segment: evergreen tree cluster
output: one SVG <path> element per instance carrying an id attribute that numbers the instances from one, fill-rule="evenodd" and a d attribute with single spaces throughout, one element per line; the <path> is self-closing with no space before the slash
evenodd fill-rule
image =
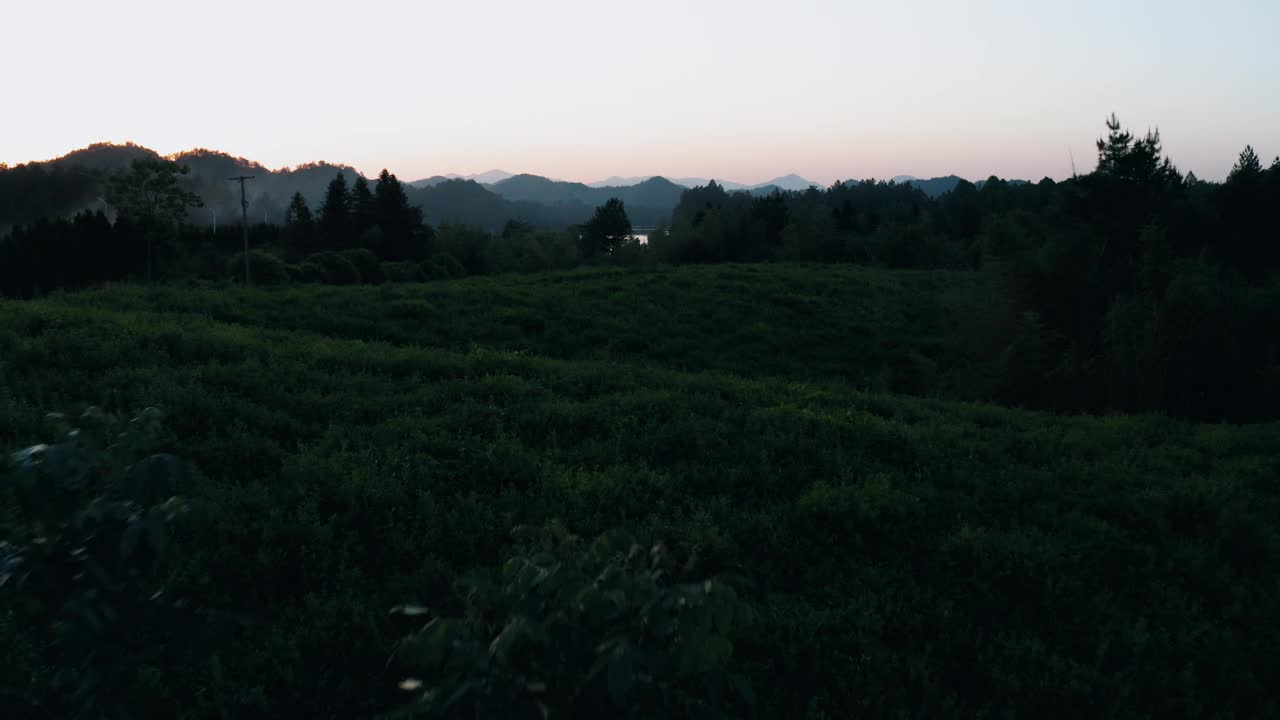
<path id="1" fill-rule="evenodd" d="M 1224 184 L 1208 183 L 1181 173 L 1163 153 L 1158 130 L 1137 136 L 1109 117 L 1094 172 L 1058 183 L 1014 184 L 992 177 L 979 186 L 965 181 L 934 201 L 910 185 L 872 181 L 839 183 L 828 189 L 757 197 L 711 185 L 686 192 L 674 213 L 671 227 L 652 234 L 649 250 L 657 260 L 675 263 L 780 260 L 864 263 L 893 268 L 939 268 L 979 271 L 988 279 L 994 301 L 968 351 L 998 361 L 1001 370 L 978 395 L 1003 402 L 1066 411 L 1159 410 L 1202 419 L 1252 419 L 1274 417 L 1280 399 L 1280 287 L 1280 158 L 1266 169 L 1252 147 L 1245 148 Z"/>
<path id="2" fill-rule="evenodd" d="M 371 190 L 365 177 L 358 177 L 349 188 L 344 174 L 340 171 L 329 184 L 317 215 L 313 215 L 300 193 L 295 193 L 286 211 L 284 234 L 290 250 L 302 254 L 362 247 L 388 261 L 421 261 L 429 255 L 433 234 L 432 228 L 424 223 L 421 209 L 410 205 L 403 186 L 395 176 L 384 169 Z"/>
<path id="3" fill-rule="evenodd" d="M 56 288 L 73 288 L 140 275 L 146 260 L 146 247 L 140 231 L 126 219 L 120 219 L 113 224 L 101 210 L 81 212 L 71 220 L 40 220 L 30 225 L 18 226 L 0 245 L 0 295 L 11 297 L 32 297 Z"/>

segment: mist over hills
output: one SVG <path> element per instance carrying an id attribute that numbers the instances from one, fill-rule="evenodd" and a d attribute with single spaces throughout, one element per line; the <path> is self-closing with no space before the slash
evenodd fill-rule
<path id="1" fill-rule="evenodd" d="M 614 177 L 592 183 L 567 182 L 536 175 L 496 169 L 472 175 L 437 175 L 403 184 L 410 203 L 421 207 L 428 222 L 468 225 L 490 230 L 500 229 L 508 220 L 520 220 L 540 227 L 561 228 L 587 221 L 598 206 L 615 197 L 624 202 L 632 223 L 639 228 L 667 223 L 685 190 L 710 184 L 712 178 Z M 280 223 L 292 194 L 299 192 L 314 210 L 321 204 L 327 184 L 340 172 L 350 184 L 361 174 L 350 165 L 316 162 L 273 170 L 255 161 L 214 150 L 199 148 L 166 156 L 191 168 L 184 180 L 204 201 L 204 207 L 189 211 L 189 222 L 206 225 L 238 222 L 240 215 L 239 187 L 228 178 L 243 175 L 253 176 L 246 186 L 251 222 Z M 46 190 L 20 204 L 0 198 L 0 230 L 46 216 L 68 216 L 83 209 L 109 209 L 103 197 L 106 178 L 137 160 L 163 157 L 154 150 L 135 144 L 97 143 L 48 161 L 28 163 L 5 171 L 23 175 L 26 183 L 45 183 Z M 793 173 L 753 185 L 715 179 L 726 191 L 765 195 L 779 191 L 803 191 L 820 185 Z M 915 186 L 933 198 L 950 191 L 963 180 L 954 175 L 925 180 L 903 175 L 893 181 Z"/>
<path id="2" fill-rule="evenodd" d="M 453 174 L 435 175 L 422 179 L 405 183 L 413 187 L 430 187 L 449 180 L 470 180 L 482 184 L 492 184 L 511 177 L 515 174 L 499 169 L 494 169 L 482 173 L 467 175 Z"/>

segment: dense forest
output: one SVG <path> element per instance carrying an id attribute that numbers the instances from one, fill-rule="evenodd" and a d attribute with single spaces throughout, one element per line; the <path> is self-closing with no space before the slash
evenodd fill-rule
<path id="1" fill-rule="evenodd" d="M 1280 484 L 1280 166 L 1245 148 L 1221 184 L 1180 173 L 1153 132 L 1136 137 L 1110 117 L 1093 171 L 1063 181 L 861 180 L 808 189 L 680 187 L 661 179 L 603 189 L 519 175 L 488 184 L 458 178 L 415 184 L 325 163 L 278 171 L 208 150 L 166 158 L 138 146 L 94 146 L 56 161 L 0 168 L 0 607 L 0 716 L 79 718 L 425 718 L 1268 717 L 1280 715 Z M 245 228 L 232 175 L 256 175 Z"/>

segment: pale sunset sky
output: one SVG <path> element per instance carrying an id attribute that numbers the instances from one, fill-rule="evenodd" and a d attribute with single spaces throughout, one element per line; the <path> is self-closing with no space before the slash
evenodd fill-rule
<path id="1" fill-rule="evenodd" d="M 899 175 L 1027 178 L 1068 176 L 1071 152 L 1081 170 L 1092 169 L 1104 118 L 1113 111 L 1137 132 L 1159 125 L 1167 153 L 1182 170 L 1220 180 L 1248 142 L 1269 162 L 1280 150 L 1280 0 L 1053 1 L 653 0 L 290 1 L 4 0 L 0 13 L 0 163 L 48 159 L 97 141 L 133 141 L 166 153 L 206 146 L 277 167 L 321 159 L 350 164 L 369 175 L 386 166 L 405 180 L 452 172 L 467 174 L 497 168 L 584 182 L 619 176 L 703 176 L 755 183 L 792 171 L 816 182 Z"/>

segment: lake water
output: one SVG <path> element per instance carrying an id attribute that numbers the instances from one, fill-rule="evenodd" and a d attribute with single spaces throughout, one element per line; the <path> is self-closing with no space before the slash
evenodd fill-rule
<path id="1" fill-rule="evenodd" d="M 648 244 L 649 236 L 653 229 L 651 228 L 634 228 L 630 237 L 637 239 L 642 244 Z"/>

